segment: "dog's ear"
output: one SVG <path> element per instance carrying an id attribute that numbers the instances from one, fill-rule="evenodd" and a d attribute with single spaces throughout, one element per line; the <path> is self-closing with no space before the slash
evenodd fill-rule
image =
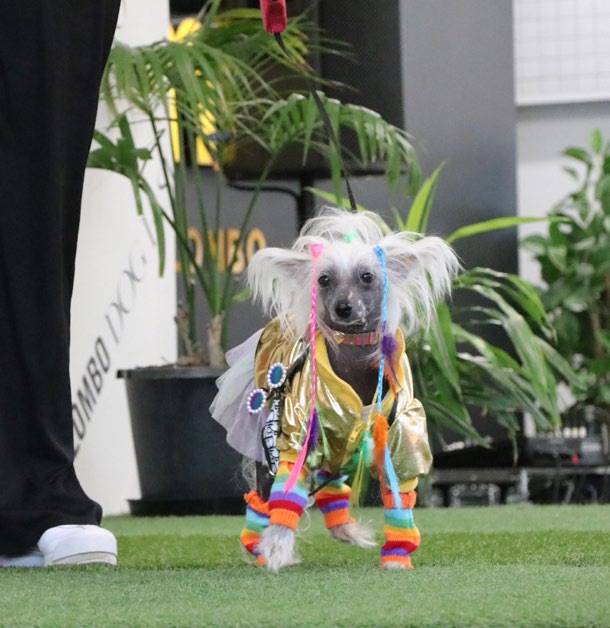
<path id="1" fill-rule="evenodd" d="M 303 252 L 273 247 L 258 250 L 250 261 L 248 267 L 248 281 L 251 287 L 265 282 L 271 283 L 277 280 L 285 280 L 293 282 L 300 282 L 310 272 L 312 263 L 311 255 Z"/>
<path id="2" fill-rule="evenodd" d="M 404 233 L 398 233 L 387 237 L 380 243 L 386 250 L 388 272 L 392 280 L 403 281 L 412 281 L 416 279 L 421 281 L 430 280 L 434 299 L 440 299 L 450 292 L 452 279 L 457 275 L 461 267 L 458 258 L 450 245 L 440 238 L 432 236 L 414 239 L 412 234 Z"/>
<path id="3" fill-rule="evenodd" d="M 248 267 L 248 283 L 252 291 L 254 300 L 259 303 L 264 312 L 272 316 L 278 316 L 284 329 L 298 336 L 306 329 L 310 306 L 309 302 L 311 291 L 310 286 L 313 267 L 313 258 L 308 252 L 270 247 L 257 251 L 250 261 Z"/>
<path id="4" fill-rule="evenodd" d="M 433 317 L 436 305 L 441 299 L 450 294 L 453 279 L 460 271 L 460 263 L 452 248 L 444 241 L 437 237 L 422 237 L 417 234 L 401 232 L 386 237 L 379 243 L 385 250 L 389 289 L 388 300 L 388 323 L 393 330 L 402 319 L 403 329 L 408 336 L 418 329 L 426 329 Z"/>

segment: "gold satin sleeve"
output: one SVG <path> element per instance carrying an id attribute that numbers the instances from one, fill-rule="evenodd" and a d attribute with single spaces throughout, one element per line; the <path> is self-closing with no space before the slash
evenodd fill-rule
<path id="1" fill-rule="evenodd" d="M 388 444 L 393 465 L 400 482 L 428 473 L 432 463 L 432 455 L 429 444 L 425 411 L 420 401 L 413 396 L 413 388 L 411 371 L 407 356 L 403 354 L 401 361 L 403 376 L 403 385 L 397 395 L 397 406 L 395 419 L 389 431 Z"/>

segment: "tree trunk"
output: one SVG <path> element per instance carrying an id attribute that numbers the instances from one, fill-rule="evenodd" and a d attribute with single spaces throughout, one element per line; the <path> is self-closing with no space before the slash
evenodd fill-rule
<path id="1" fill-rule="evenodd" d="M 224 368 L 227 366 L 224 349 L 222 348 L 221 341 L 222 331 L 224 320 L 224 314 L 216 314 L 212 319 L 207 329 L 208 343 L 208 349 L 210 364 L 210 366 L 217 368 Z"/>

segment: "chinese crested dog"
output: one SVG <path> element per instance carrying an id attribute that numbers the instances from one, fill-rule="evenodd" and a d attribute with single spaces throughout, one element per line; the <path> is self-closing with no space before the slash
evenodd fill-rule
<path id="1" fill-rule="evenodd" d="M 256 489 L 246 495 L 246 519 L 240 538 L 244 547 L 272 572 L 296 563 L 295 534 L 300 517 L 311 497 L 320 509 L 331 535 L 338 540 L 367 548 L 376 544 L 371 530 L 355 521 L 349 513 L 350 494 L 369 471 L 379 478 L 385 511 L 384 542 L 381 548 L 382 569 L 411 569 L 411 556 L 421 541 L 413 517 L 418 477 L 428 472 L 432 458 L 428 441 L 425 412 L 415 396 L 404 340 L 429 325 L 437 303 L 450 293 L 452 280 L 459 270 L 459 261 L 450 246 L 439 238 L 404 232 L 385 233 L 376 214 L 328 208 L 306 223 L 291 249 L 267 248 L 256 252 L 248 267 L 248 281 L 256 301 L 274 318 L 266 327 L 228 354 L 229 370 L 219 379 L 219 392 L 212 406 L 212 414 L 227 430 L 227 442 L 245 456 L 256 461 Z"/>

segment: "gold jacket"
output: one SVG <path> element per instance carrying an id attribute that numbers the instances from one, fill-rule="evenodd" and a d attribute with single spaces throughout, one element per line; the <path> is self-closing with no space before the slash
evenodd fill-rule
<path id="1" fill-rule="evenodd" d="M 320 421 L 328 442 L 327 457 L 322 457 L 321 468 L 336 474 L 351 459 L 375 417 L 376 407 L 363 419 L 363 403 L 352 387 L 336 375 L 330 365 L 324 337 L 319 331 L 316 337 L 317 374 L 317 407 Z M 398 348 L 393 366 L 396 377 L 383 401 L 382 410 L 387 418 L 396 402 L 395 418 L 390 429 L 388 443 L 394 469 L 401 483 L 429 472 L 432 460 L 428 439 L 425 412 L 420 402 L 414 398 L 411 370 L 406 354 L 403 333 L 397 329 L 396 338 Z M 287 386 L 281 417 L 281 430 L 277 443 L 278 450 L 288 458 L 298 454 L 304 441 L 310 408 L 311 392 L 310 378 L 311 362 L 307 359 L 304 365 Z M 280 362 L 289 368 L 307 346 L 304 340 L 290 341 L 283 336 L 278 320 L 274 319 L 267 325 L 260 338 L 255 357 L 255 378 L 257 387 L 265 387 L 266 372 L 273 363 Z M 319 445 L 318 453 L 323 456 Z"/>

